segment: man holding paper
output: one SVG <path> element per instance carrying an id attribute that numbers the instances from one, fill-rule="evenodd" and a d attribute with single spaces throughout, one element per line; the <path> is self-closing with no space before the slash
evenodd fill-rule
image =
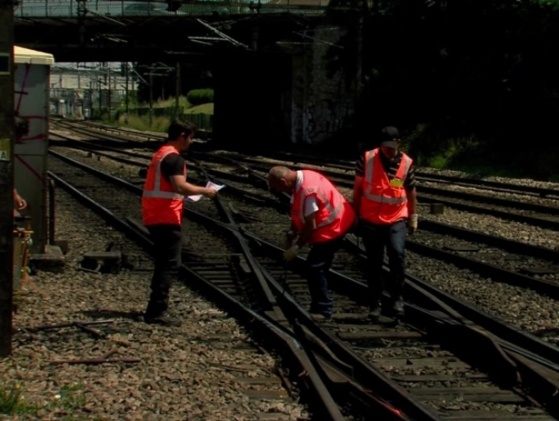
<path id="1" fill-rule="evenodd" d="M 174 120 L 168 128 L 168 136 L 164 144 L 153 156 L 150 163 L 144 185 L 142 199 L 142 213 L 143 223 L 149 231 L 154 247 L 155 266 L 151 282 L 151 294 L 144 316 L 144 321 L 149 324 L 157 324 L 167 326 L 179 326 L 181 321 L 171 318 L 168 313 L 169 294 L 172 281 L 177 278 L 181 262 L 182 234 L 182 221 L 184 197 L 190 195 L 201 195 L 212 198 L 216 196 L 217 190 L 212 187 L 197 186 L 187 182 L 187 171 L 186 162 L 179 153 L 187 150 L 192 142 L 196 132 L 195 125 L 186 121 Z"/>

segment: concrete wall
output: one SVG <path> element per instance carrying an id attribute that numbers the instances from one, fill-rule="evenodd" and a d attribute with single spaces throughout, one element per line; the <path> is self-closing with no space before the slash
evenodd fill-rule
<path id="1" fill-rule="evenodd" d="M 216 79 L 214 126 L 213 138 L 216 142 L 239 147 L 256 145 L 273 146 L 300 144 L 314 145 L 332 139 L 350 126 L 356 103 L 355 86 L 356 75 L 348 75 L 348 67 L 353 69 L 356 65 L 348 66 L 337 59 L 340 48 L 339 42 L 346 32 L 338 26 L 322 26 L 305 34 L 302 42 L 287 42 L 279 44 L 281 52 L 270 57 L 256 52 L 251 57 L 220 57 L 224 61 L 217 64 L 214 74 Z"/>
<path id="2" fill-rule="evenodd" d="M 345 69 L 338 64 L 332 63 L 332 57 L 338 56 L 334 50 L 339 48 L 339 40 L 345 34 L 344 29 L 337 26 L 325 26 L 317 28 L 307 35 L 312 42 L 298 46 L 298 54 L 293 56 L 291 139 L 292 143 L 313 144 L 318 144 L 330 139 L 349 126 L 354 113 L 356 99 L 355 90 L 355 78 L 347 77 Z"/>

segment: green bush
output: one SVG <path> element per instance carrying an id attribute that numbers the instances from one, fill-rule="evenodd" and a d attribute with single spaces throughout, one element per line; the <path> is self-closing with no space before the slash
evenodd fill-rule
<path id="1" fill-rule="evenodd" d="M 195 89 L 187 92 L 187 99 L 191 105 L 198 105 L 213 102 L 214 98 L 214 89 Z"/>

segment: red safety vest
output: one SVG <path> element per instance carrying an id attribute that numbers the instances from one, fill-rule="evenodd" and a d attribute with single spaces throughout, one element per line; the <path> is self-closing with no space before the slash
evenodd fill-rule
<path id="1" fill-rule="evenodd" d="M 380 156 L 379 147 L 370 151 L 365 152 L 365 169 L 363 181 L 363 192 L 360 204 L 359 215 L 364 220 L 376 224 L 390 224 L 408 217 L 407 198 L 406 192 L 404 186 L 404 181 L 413 160 L 403 152 L 399 167 L 393 179 L 389 180 L 388 175 L 383 166 Z"/>
<path id="2" fill-rule="evenodd" d="M 305 199 L 311 196 L 315 196 L 318 207 L 315 217 L 317 227 L 309 241 L 310 244 L 324 242 L 337 238 L 348 231 L 353 224 L 355 219 L 355 214 L 351 205 L 346 199 L 334 186 L 330 181 L 320 174 L 316 172 L 308 170 L 302 170 L 303 174 L 303 182 L 299 189 L 294 193 L 294 199 L 291 208 L 291 216 L 294 228 L 297 232 L 301 231 L 304 225 L 304 207 Z"/>
<path id="3" fill-rule="evenodd" d="M 170 154 L 179 154 L 179 152 L 174 146 L 168 145 L 164 145 L 155 153 L 151 160 L 144 185 L 142 197 L 142 214 L 143 224 L 147 226 L 152 225 L 169 224 L 180 225 L 182 220 L 184 196 L 175 192 L 170 182 L 161 174 L 161 163 L 166 156 Z M 184 173 L 186 176 L 186 164 L 184 167 Z"/>

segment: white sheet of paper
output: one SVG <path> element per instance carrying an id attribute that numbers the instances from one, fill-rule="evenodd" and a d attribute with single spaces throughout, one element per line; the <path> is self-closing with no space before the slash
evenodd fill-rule
<path id="1" fill-rule="evenodd" d="M 185 198 L 185 201 L 190 202 L 196 202 L 200 200 L 203 196 L 204 195 L 190 195 Z M 205 187 L 212 187 L 219 191 L 221 189 L 226 186 L 224 185 L 219 185 L 214 183 L 210 181 L 208 181 Z"/>

